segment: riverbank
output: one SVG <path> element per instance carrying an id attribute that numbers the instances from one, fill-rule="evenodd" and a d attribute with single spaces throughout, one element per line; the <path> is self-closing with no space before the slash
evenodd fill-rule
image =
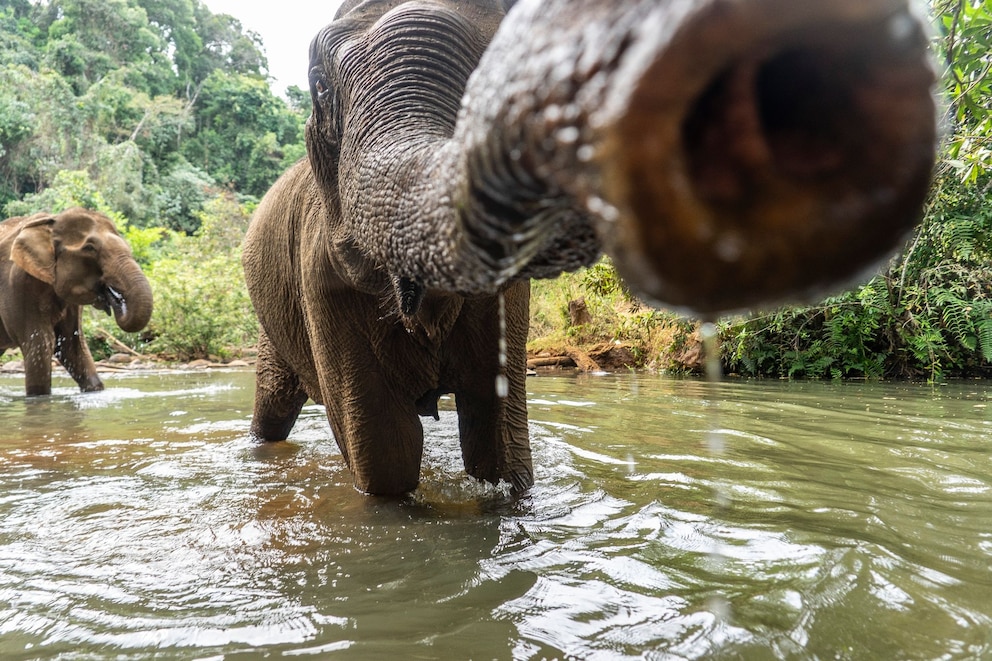
<path id="1" fill-rule="evenodd" d="M 701 373 L 703 367 L 701 355 L 701 340 L 697 329 L 688 329 L 679 324 L 658 326 L 640 338 L 617 339 L 607 334 L 598 335 L 591 329 L 573 327 L 571 333 L 560 333 L 532 338 L 528 343 L 526 368 L 540 372 L 560 370 L 576 370 L 584 372 L 611 372 L 638 369 L 685 374 Z M 123 350 L 95 361 L 98 370 L 105 373 L 171 369 L 182 370 L 245 369 L 254 367 L 256 360 L 255 347 L 230 349 L 225 357 L 213 356 L 188 360 L 157 354 L 141 354 L 121 345 Z M 19 351 L 15 350 L 0 358 L 0 373 L 24 373 L 24 363 Z M 66 375 L 63 367 L 53 358 L 53 374 Z"/>

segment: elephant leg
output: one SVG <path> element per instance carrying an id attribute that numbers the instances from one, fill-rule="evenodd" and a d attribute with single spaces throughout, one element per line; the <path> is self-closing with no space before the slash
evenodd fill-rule
<path id="1" fill-rule="evenodd" d="M 104 385 L 97 373 L 97 369 L 82 332 L 80 310 L 77 306 L 67 309 L 65 316 L 55 327 L 55 340 L 54 355 L 59 361 L 83 392 L 89 392 L 100 391 L 104 389 Z"/>
<path id="2" fill-rule="evenodd" d="M 508 370 L 509 392 L 505 398 L 497 397 L 494 385 L 489 390 L 475 389 L 460 390 L 456 394 L 456 403 L 463 460 L 467 474 L 494 484 L 501 478 L 506 479 L 518 492 L 527 489 L 533 484 L 533 473 L 528 435 L 525 394 L 522 382 L 525 377 L 524 371 Z"/>
<path id="3" fill-rule="evenodd" d="M 259 333 L 254 410 L 250 433 L 253 438 L 268 441 L 281 441 L 286 439 L 295 423 L 302 408 L 308 398 L 299 377 L 277 352 L 263 329 Z"/>
<path id="4" fill-rule="evenodd" d="M 55 347 L 55 335 L 53 330 L 46 328 L 32 332 L 26 340 L 20 344 L 24 360 L 26 393 L 29 397 L 34 396 L 49 395 L 51 391 L 52 368 L 51 363 Z"/>
<path id="5" fill-rule="evenodd" d="M 314 353 L 321 396 L 335 439 L 353 476 L 355 487 L 361 492 L 375 495 L 398 496 L 414 490 L 419 482 L 424 439 L 416 404 L 417 396 L 429 388 L 434 379 L 424 377 L 418 358 L 422 353 L 402 325 L 380 322 L 381 309 L 378 298 L 350 290 L 336 288 L 329 291 L 319 291 L 311 311 L 316 316 L 309 326 L 316 333 L 310 345 L 321 348 Z"/>
<path id="6" fill-rule="evenodd" d="M 423 448 L 423 429 L 413 403 L 396 398 L 396 384 L 390 384 L 379 375 L 364 374 L 346 386 L 338 397 L 325 396 L 328 417 L 337 443 L 353 476 L 355 487 L 361 492 L 374 495 L 397 496 L 413 491 L 418 486 Z"/>
<path id="7" fill-rule="evenodd" d="M 501 478 L 509 481 L 515 490 L 523 490 L 534 484 L 526 406 L 526 340 L 528 328 L 529 282 L 512 284 L 504 293 L 506 364 L 501 369 L 499 363 L 500 319 L 498 300 L 494 298 L 466 301 L 462 314 L 452 334 L 455 339 L 453 368 L 459 385 L 455 391 L 461 445 L 465 470 L 474 477 L 494 483 Z M 507 384 L 506 397 L 499 396 L 496 383 L 498 374 L 505 376 Z"/>

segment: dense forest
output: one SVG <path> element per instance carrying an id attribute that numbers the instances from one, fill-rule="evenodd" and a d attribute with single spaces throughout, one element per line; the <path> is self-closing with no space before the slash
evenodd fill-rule
<path id="1" fill-rule="evenodd" d="M 42 210 L 57 211 L 77 204 L 105 212 L 116 221 L 151 280 L 157 304 L 150 327 L 139 337 L 128 337 L 94 310 L 89 316 L 91 347 L 98 356 L 110 350 L 102 344 L 111 336 L 141 350 L 180 359 L 229 353 L 254 343 L 256 327 L 240 272 L 238 247 L 253 206 L 282 171 L 305 154 L 301 131 L 309 110 L 309 94 L 293 87 L 286 100 L 273 94 L 267 79 L 263 43 L 231 16 L 212 14 L 200 0 L 4 0 L 0 6 L 0 204 L 6 217 Z"/>
<path id="2" fill-rule="evenodd" d="M 264 45 L 234 17 L 214 14 L 199 0 L 0 0 L 0 205 L 6 217 L 79 205 L 99 210 L 114 218 L 152 282 L 157 306 L 148 330 L 130 337 L 94 310 L 86 320 L 92 351 L 100 357 L 124 343 L 138 351 L 178 359 L 232 355 L 253 344 L 257 329 L 240 273 L 238 248 L 254 205 L 281 172 L 305 153 L 301 131 L 309 111 L 309 93 L 293 86 L 284 98 L 274 95 L 267 78 Z M 931 0 L 935 62 L 942 75 L 945 139 L 924 221 L 905 249 L 868 283 L 810 306 L 790 307 L 723 319 L 718 323 L 725 371 L 743 375 L 805 377 L 902 377 L 935 379 L 958 375 L 992 375 L 992 42 L 992 14 L 982 0 Z M 619 343 L 629 346 L 638 363 L 666 369 L 689 369 L 678 357 L 691 342 L 696 323 L 638 304 L 606 261 L 589 269 L 535 285 L 532 324 L 535 343 Z M 580 298 L 589 314 L 576 319 L 568 304 Z"/>

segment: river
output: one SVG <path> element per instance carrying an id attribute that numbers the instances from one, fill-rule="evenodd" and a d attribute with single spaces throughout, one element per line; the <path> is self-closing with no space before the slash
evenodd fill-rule
<path id="1" fill-rule="evenodd" d="M 990 659 L 992 643 L 992 384 L 978 380 L 940 385 L 725 380 L 719 383 L 644 374 L 538 376 L 527 380 L 536 485 L 519 501 L 466 477 L 460 466 L 453 401 L 443 399 L 440 422 L 424 419 L 427 448 L 419 490 L 400 502 L 355 493 L 320 407 L 307 405 L 288 443 L 257 445 L 248 439 L 254 375 L 244 371 L 109 374 L 104 392 L 81 395 L 67 379 L 56 380 L 53 396 L 26 400 L 21 375 L 0 375 L 0 659 L 253 659 L 257 658 L 412 659 Z"/>

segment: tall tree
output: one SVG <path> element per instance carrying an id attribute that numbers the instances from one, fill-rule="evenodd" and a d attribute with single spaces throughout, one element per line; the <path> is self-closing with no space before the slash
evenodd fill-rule
<path id="1" fill-rule="evenodd" d="M 113 70 L 125 68 L 129 84 L 139 90 L 155 93 L 171 91 L 171 68 L 159 35 L 150 27 L 145 10 L 130 0 L 50 0 L 47 14 L 48 64 L 71 80 L 77 93 L 82 93 Z"/>
<path id="2" fill-rule="evenodd" d="M 229 73 L 217 68 L 207 79 L 202 87 L 197 105 L 197 131 L 183 144 L 182 152 L 190 162 L 206 171 L 219 182 L 244 193 L 261 196 L 286 166 L 286 145 L 298 144 L 302 139 L 302 117 L 289 109 L 285 102 L 273 95 L 267 83 L 260 77 Z M 298 150 L 293 157 L 299 156 Z"/>

